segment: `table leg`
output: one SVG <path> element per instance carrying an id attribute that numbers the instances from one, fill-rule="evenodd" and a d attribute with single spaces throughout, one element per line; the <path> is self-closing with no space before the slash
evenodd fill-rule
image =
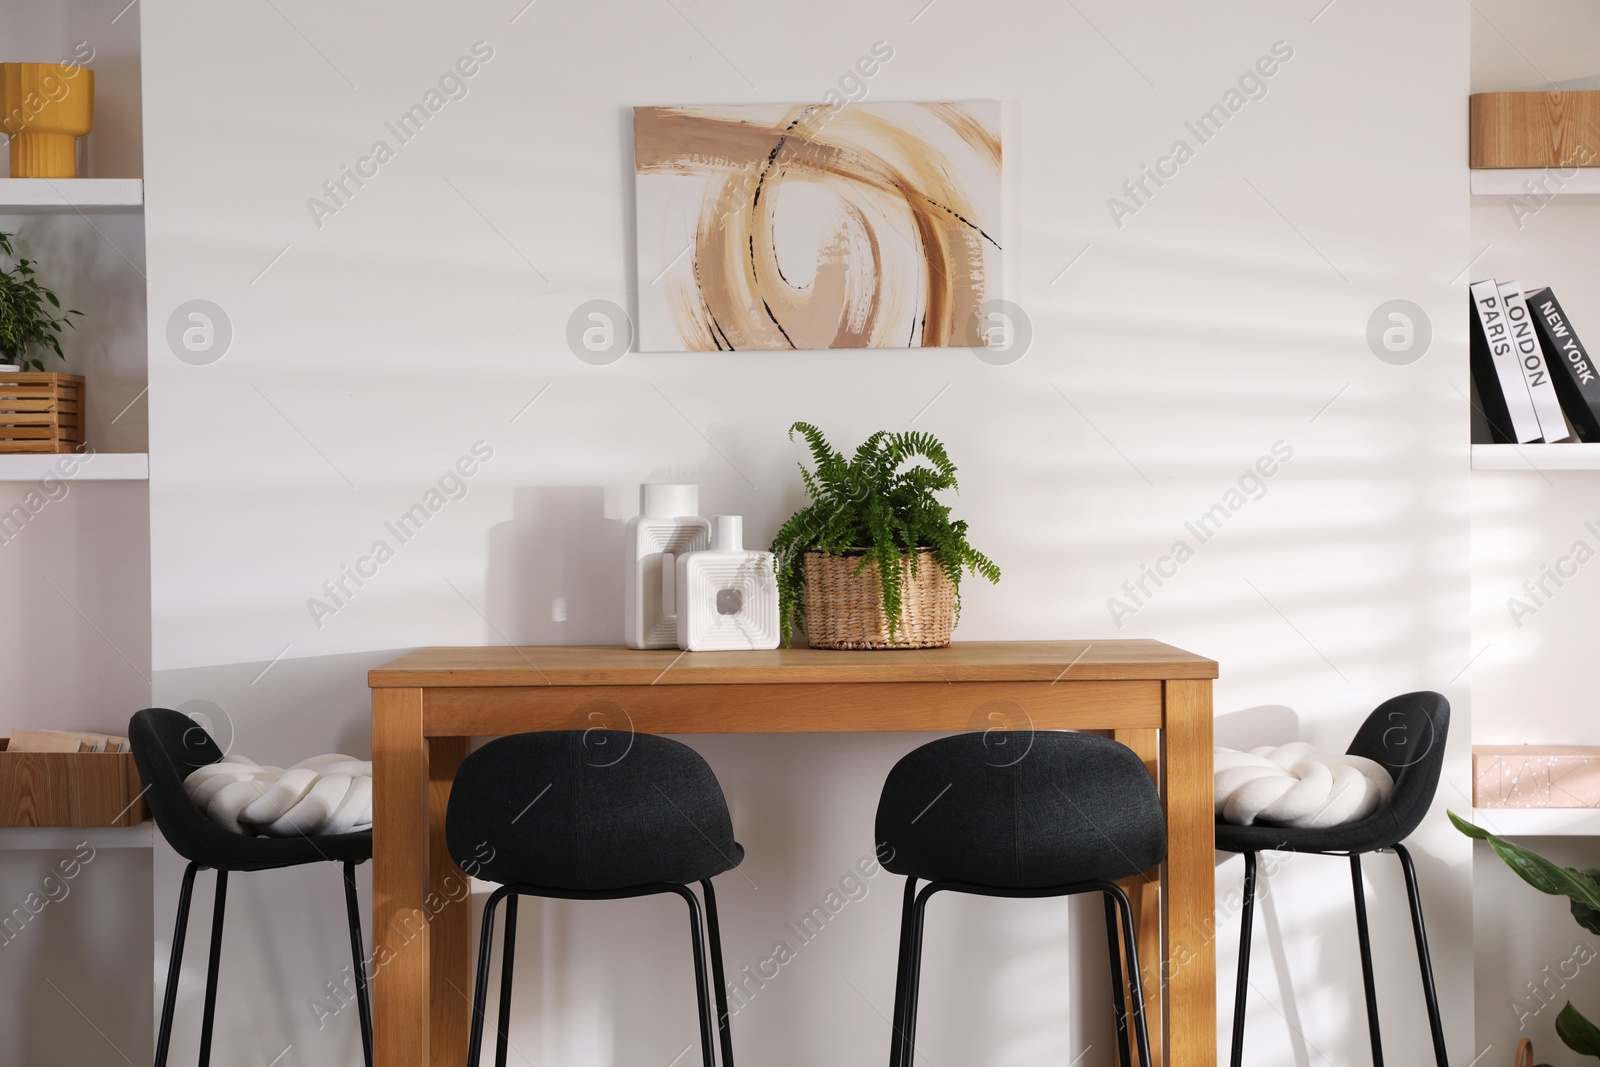
<path id="1" fill-rule="evenodd" d="M 470 744 L 467 737 L 437 737 L 429 739 L 428 837 L 430 861 L 430 894 L 428 901 L 430 920 L 429 964 L 433 1006 L 431 1029 L 432 1067 L 458 1067 L 466 1061 L 471 1013 L 470 961 L 471 951 L 471 881 L 452 859 L 445 839 L 445 818 L 451 785 Z"/>
<path id="2" fill-rule="evenodd" d="M 414 688 L 378 688 L 373 690 L 374 836 L 371 992 L 374 1021 L 374 1067 L 426 1067 L 430 1023 L 429 926 L 425 909 L 428 877 L 428 751 L 422 728 L 422 690 Z"/>
<path id="3" fill-rule="evenodd" d="M 1152 1065 L 1139 1064 L 1137 1049 L 1132 1049 L 1132 1058 L 1137 1067 L 1161 1067 L 1163 1054 L 1161 1038 L 1165 987 L 1163 981 L 1160 897 L 1160 877 L 1155 871 L 1119 880 L 1131 903 L 1138 950 L 1147 1024 L 1152 1037 Z M 1113 738 L 1132 749 L 1145 763 L 1160 787 L 1159 760 L 1160 732 L 1152 729 L 1125 729 L 1112 731 Z M 1124 976 L 1128 962 L 1124 958 Z"/>
<path id="4" fill-rule="evenodd" d="M 1213 764 L 1211 684 L 1206 680 L 1166 681 L 1161 756 L 1169 840 L 1161 895 L 1167 995 L 1164 1063 L 1186 1067 L 1216 1067 L 1216 989 Z"/>

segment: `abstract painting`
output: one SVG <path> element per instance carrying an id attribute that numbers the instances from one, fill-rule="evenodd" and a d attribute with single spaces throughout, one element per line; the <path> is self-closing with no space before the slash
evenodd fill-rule
<path id="1" fill-rule="evenodd" d="M 965 346 L 983 344 L 979 306 L 999 297 L 1001 153 L 999 103 L 872 103 L 635 108 L 635 141 L 640 350 L 645 351 L 726 351 Z"/>

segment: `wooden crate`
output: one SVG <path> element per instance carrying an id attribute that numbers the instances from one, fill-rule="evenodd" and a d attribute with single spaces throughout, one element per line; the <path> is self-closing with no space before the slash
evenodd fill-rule
<path id="1" fill-rule="evenodd" d="M 1468 166 L 1477 169 L 1600 167 L 1600 91 L 1572 91 L 1568 92 L 1508 92 L 1471 94 L 1469 106 L 1470 149 Z"/>
<path id="2" fill-rule="evenodd" d="M 6 750 L 10 739 L 0 737 L 0 827 L 30 826 L 83 827 L 134 826 L 150 817 L 132 753 L 13 753 Z"/>
<path id="3" fill-rule="evenodd" d="M 0 372 L 0 454 L 25 453 L 67 453 L 77 451 L 84 442 L 83 425 L 85 382 L 81 376 L 50 372 Z"/>

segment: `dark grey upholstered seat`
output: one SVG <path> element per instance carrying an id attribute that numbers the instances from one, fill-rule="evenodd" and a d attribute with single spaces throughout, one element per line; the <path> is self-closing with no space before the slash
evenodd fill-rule
<path id="1" fill-rule="evenodd" d="M 1256 882 L 1256 853 L 1263 851 L 1284 851 L 1349 857 L 1370 1040 L 1375 1064 L 1381 1067 L 1383 1059 L 1361 860 L 1362 854 L 1393 851 L 1399 860 L 1405 880 L 1429 1024 L 1437 1067 L 1447 1067 L 1445 1042 L 1428 947 L 1415 867 L 1402 841 L 1416 829 L 1431 806 L 1441 775 L 1450 719 L 1448 699 L 1436 692 L 1420 691 L 1394 697 L 1380 704 L 1365 720 L 1347 751 L 1385 765 L 1396 784 L 1386 804 L 1366 819 L 1347 825 L 1316 829 L 1232 825 L 1216 821 L 1216 848 L 1243 854 L 1245 863 L 1239 961 L 1236 986 L 1231 1065 L 1241 1067 Z"/>
<path id="2" fill-rule="evenodd" d="M 1405 839 L 1417 828 L 1432 802 L 1440 777 L 1450 718 L 1448 700 L 1436 692 L 1416 692 L 1386 700 L 1368 716 L 1346 752 L 1382 763 L 1395 779 L 1395 789 L 1385 806 L 1357 823 L 1318 829 L 1298 829 L 1262 825 L 1242 826 L 1216 821 L 1216 848 L 1237 853 L 1266 851 L 1337 852 L 1366 852 L 1389 848 Z"/>
<path id="3" fill-rule="evenodd" d="M 225 754 L 198 722 L 176 710 L 153 708 L 136 713 L 129 722 L 130 745 L 154 819 L 164 838 L 180 855 L 205 867 L 221 871 L 255 871 L 328 861 L 363 863 L 372 857 L 372 835 L 370 830 L 340 835 L 274 838 L 245 836 L 225 830 L 189 799 L 182 783 L 195 769 L 220 761 Z"/>
<path id="4" fill-rule="evenodd" d="M 1166 854 L 1165 824 L 1155 784 L 1139 757 L 1128 747 L 1103 737 L 1067 732 L 1012 732 L 1000 746 L 991 734 L 971 733 L 944 738 L 919 747 L 896 763 L 885 783 L 877 812 L 876 832 L 888 871 L 927 880 L 945 880 L 1002 888 L 1035 888 L 1120 879 L 1155 867 Z"/>
<path id="5" fill-rule="evenodd" d="M 916 1064 L 915 1038 L 926 905 L 931 896 L 942 891 L 1013 897 L 1063 896 L 1092 891 L 1103 894 L 1119 1056 L 1124 1067 L 1131 1063 L 1129 1021 L 1142 1064 L 1151 1060 L 1130 903 L 1115 880 L 1143 873 L 1161 863 L 1166 851 L 1165 821 L 1154 781 L 1141 759 L 1128 747 L 1104 737 L 1068 732 L 1013 731 L 1004 733 L 969 733 L 936 740 L 911 751 L 892 768 L 883 787 L 876 818 L 876 839 L 883 868 L 906 877 L 890 1067 Z M 1124 1000 L 1122 953 L 1128 955 L 1128 981 Z"/>
<path id="6" fill-rule="evenodd" d="M 165 1067 L 170 1046 L 189 911 L 197 871 L 211 868 L 217 872 L 209 959 L 199 1055 L 200 1067 L 209 1064 L 229 873 L 269 870 L 318 862 L 342 863 L 352 957 L 365 1064 L 372 1064 L 371 1014 L 366 980 L 369 966 L 363 949 L 354 868 L 372 857 L 371 830 L 348 834 L 281 838 L 252 837 L 230 832 L 210 819 L 189 797 L 182 782 L 192 771 L 223 759 L 224 753 L 199 722 L 173 709 L 152 708 L 136 712 L 128 726 L 130 745 L 156 826 L 174 850 L 189 861 L 181 884 L 173 943 L 157 1041 L 155 1067 Z"/>
<path id="7" fill-rule="evenodd" d="M 734 838 L 729 812 L 719 783 L 702 757 L 688 746 L 664 737 L 595 729 L 528 733 L 494 739 L 467 757 L 457 771 L 446 811 L 447 844 L 454 859 L 471 876 L 503 884 L 486 900 L 481 927 L 468 1060 L 475 1067 L 481 1048 L 496 910 L 506 904 L 495 1064 L 506 1067 L 518 898 L 524 895 L 586 900 L 604 900 L 668 893 L 683 898 L 689 910 L 703 1066 L 714 1067 L 716 1041 L 719 1035 L 723 1067 L 733 1067 L 731 1029 L 712 877 L 737 867 L 745 854 Z M 700 904 L 688 884 L 700 883 L 707 922 L 702 932 Z M 714 1020 L 707 986 L 715 993 L 716 1015 Z M 706 939 L 710 949 L 711 974 L 707 976 Z"/>
<path id="8" fill-rule="evenodd" d="M 495 739 L 469 755 L 458 770 L 448 807 L 446 824 L 449 847 L 457 863 L 476 877 L 505 884 L 588 891 L 615 890 L 657 883 L 694 883 L 731 870 L 743 860 L 743 849 L 735 841 L 723 792 L 705 760 L 690 747 L 665 737 L 596 730 L 528 733 Z"/>

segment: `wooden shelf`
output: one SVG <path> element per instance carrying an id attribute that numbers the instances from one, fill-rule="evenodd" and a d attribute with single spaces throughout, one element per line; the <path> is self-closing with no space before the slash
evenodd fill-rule
<path id="1" fill-rule="evenodd" d="M 1600 470 L 1600 444 L 1567 442 L 1552 444 L 1535 443 L 1518 445 L 1506 444 L 1472 444 L 1471 449 L 1471 469 L 1482 471 L 1555 471 Z"/>
<path id="2" fill-rule="evenodd" d="M 143 179 L 22 179 L 0 178 L 0 214 L 27 214 L 47 212 L 132 211 L 142 210 L 144 202 Z"/>
<path id="3" fill-rule="evenodd" d="M 1529 196 L 1524 183 L 1533 182 L 1536 189 L 1542 187 L 1541 197 L 1547 194 L 1558 197 L 1600 196 L 1600 167 L 1587 167 L 1557 172 L 1553 170 L 1537 169 L 1475 169 L 1471 171 L 1470 185 L 1472 196 Z"/>
<path id="4" fill-rule="evenodd" d="M 149 481 L 148 453 L 96 453 L 79 457 L 76 472 L 63 478 L 70 481 Z M 64 459 L 69 458 L 69 454 L 0 454 L 0 482 L 13 481 L 36 481 L 51 473 L 61 478 L 57 464 Z"/>
<path id="5" fill-rule="evenodd" d="M 1472 814 L 1472 822 L 1499 836 L 1506 837 L 1539 836 L 1583 836 L 1600 835 L 1600 808 L 1474 808 Z"/>

